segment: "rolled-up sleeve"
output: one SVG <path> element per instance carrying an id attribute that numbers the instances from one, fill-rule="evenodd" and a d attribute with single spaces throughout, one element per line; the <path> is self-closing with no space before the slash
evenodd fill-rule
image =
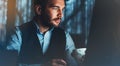
<path id="1" fill-rule="evenodd" d="M 71 54 L 75 48 L 75 45 L 72 39 L 72 38 L 68 32 L 64 32 L 66 33 L 66 59 L 68 63 L 68 66 L 77 66 L 77 62 L 75 61 L 74 57 L 71 56 Z"/>
<path id="2" fill-rule="evenodd" d="M 19 52 L 20 50 L 21 42 L 22 44 L 21 32 L 17 26 L 14 30 L 13 28 L 13 31 L 11 31 L 7 41 L 7 44 L 6 49 L 9 50 L 15 50 Z"/>

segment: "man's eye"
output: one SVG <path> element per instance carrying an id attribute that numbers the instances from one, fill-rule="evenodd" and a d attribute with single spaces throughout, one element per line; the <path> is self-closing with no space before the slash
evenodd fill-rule
<path id="1" fill-rule="evenodd" d="M 51 7 L 55 10 L 58 10 L 58 7 Z"/>

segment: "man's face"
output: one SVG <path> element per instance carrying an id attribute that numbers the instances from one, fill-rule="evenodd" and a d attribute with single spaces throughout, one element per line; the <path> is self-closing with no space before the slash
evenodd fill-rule
<path id="1" fill-rule="evenodd" d="M 61 21 L 61 19 L 63 16 L 63 10 L 65 6 L 65 4 L 64 0 L 49 0 L 45 8 L 46 9 L 42 11 L 45 11 L 41 13 L 42 18 L 43 20 L 43 24 L 47 24 L 45 25 L 50 26 L 58 27 Z"/>

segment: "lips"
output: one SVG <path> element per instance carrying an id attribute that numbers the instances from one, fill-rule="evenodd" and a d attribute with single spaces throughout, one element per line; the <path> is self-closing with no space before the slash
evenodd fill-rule
<path id="1" fill-rule="evenodd" d="M 61 19 L 59 18 L 57 18 L 53 20 L 52 23 L 54 26 L 59 26 L 59 25 L 61 21 Z"/>
<path id="2" fill-rule="evenodd" d="M 60 23 L 61 21 L 62 20 L 58 19 L 54 21 L 57 23 Z"/>

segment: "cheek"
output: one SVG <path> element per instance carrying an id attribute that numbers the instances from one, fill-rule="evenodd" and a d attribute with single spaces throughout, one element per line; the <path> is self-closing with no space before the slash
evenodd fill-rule
<path id="1" fill-rule="evenodd" d="M 50 10 L 49 15 L 51 19 L 57 18 L 57 12 L 55 11 L 51 11 Z"/>

